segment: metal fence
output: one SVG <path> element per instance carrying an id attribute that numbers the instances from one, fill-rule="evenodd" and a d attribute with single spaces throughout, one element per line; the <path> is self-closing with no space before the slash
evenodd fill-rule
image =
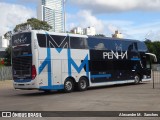
<path id="1" fill-rule="evenodd" d="M 0 81 L 3 80 L 12 80 L 12 67 L 0 67 Z"/>
<path id="2" fill-rule="evenodd" d="M 153 65 L 152 68 L 152 76 L 153 84 L 153 88 L 160 88 L 160 65 L 159 64 L 157 65 Z"/>

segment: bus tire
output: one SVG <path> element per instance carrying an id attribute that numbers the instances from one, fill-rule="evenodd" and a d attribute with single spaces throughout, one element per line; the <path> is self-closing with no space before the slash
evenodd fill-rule
<path id="1" fill-rule="evenodd" d="M 65 80 L 64 87 L 64 91 L 67 93 L 69 93 L 73 91 L 74 87 L 74 83 L 72 79 L 68 78 Z"/>
<path id="2" fill-rule="evenodd" d="M 88 82 L 87 78 L 83 77 L 82 76 L 79 80 L 78 85 L 78 89 L 79 91 L 83 91 L 87 90 L 88 86 Z"/>
<path id="3" fill-rule="evenodd" d="M 134 84 L 139 84 L 140 82 L 140 76 L 139 75 L 135 75 L 135 79 Z"/>

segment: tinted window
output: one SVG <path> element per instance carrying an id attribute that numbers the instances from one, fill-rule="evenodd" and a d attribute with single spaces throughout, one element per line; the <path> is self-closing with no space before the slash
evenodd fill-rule
<path id="1" fill-rule="evenodd" d="M 144 52 L 148 51 L 148 50 L 144 42 L 138 42 L 138 51 Z"/>
<path id="2" fill-rule="evenodd" d="M 13 57 L 18 57 L 19 56 L 31 54 L 31 33 L 19 33 L 21 34 L 17 34 L 13 36 L 12 37 L 12 48 L 13 52 L 12 53 Z"/>
<path id="3" fill-rule="evenodd" d="M 107 40 L 99 38 L 88 38 L 88 45 L 90 49 L 101 50 L 109 50 L 113 49 L 114 43 L 109 41 L 110 40 Z"/>
<path id="4" fill-rule="evenodd" d="M 19 33 L 21 34 L 17 34 L 12 37 L 12 46 L 16 46 L 25 44 L 29 44 L 30 46 L 31 42 L 31 33 Z"/>
<path id="5" fill-rule="evenodd" d="M 69 48 L 69 37 L 67 36 L 61 36 L 55 35 L 51 35 L 45 34 L 47 35 L 43 34 L 37 34 L 37 36 L 38 42 L 40 47 L 55 48 Z"/>
<path id="6" fill-rule="evenodd" d="M 88 47 L 86 38 L 74 37 L 70 37 L 70 44 L 72 49 L 87 49 Z"/>
<path id="7" fill-rule="evenodd" d="M 46 40 L 47 39 L 45 35 L 43 34 L 37 34 L 38 43 L 40 47 L 47 47 Z"/>
<path id="8" fill-rule="evenodd" d="M 88 44 L 90 49 L 102 50 L 106 50 L 121 51 L 137 51 L 138 49 L 138 47 L 137 42 L 131 40 L 131 41 L 122 40 L 118 40 L 105 38 L 88 38 Z"/>
<path id="9" fill-rule="evenodd" d="M 138 49 L 137 42 L 130 40 L 132 41 L 123 41 L 122 39 L 122 45 L 123 51 L 138 51 Z"/>

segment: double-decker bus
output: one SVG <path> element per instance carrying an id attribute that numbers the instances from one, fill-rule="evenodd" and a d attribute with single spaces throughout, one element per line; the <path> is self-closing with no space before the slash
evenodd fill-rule
<path id="1" fill-rule="evenodd" d="M 156 60 L 156 56 L 154 54 L 148 53 L 148 50 L 144 42 L 139 41 L 135 40 L 100 37 L 81 35 L 62 33 L 47 32 L 45 31 L 32 30 L 30 31 L 25 31 L 17 33 L 12 36 L 12 60 L 14 88 L 17 89 L 36 89 L 45 91 L 58 90 L 64 90 L 67 92 L 72 92 L 75 88 L 81 91 L 85 90 L 89 87 L 103 86 L 117 84 L 129 83 L 133 83 L 138 84 L 139 82 L 151 80 L 151 56 Z"/>

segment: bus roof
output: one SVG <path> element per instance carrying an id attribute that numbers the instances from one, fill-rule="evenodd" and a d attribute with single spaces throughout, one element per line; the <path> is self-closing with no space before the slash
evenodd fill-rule
<path id="1" fill-rule="evenodd" d="M 86 35 L 75 34 L 69 33 L 61 33 L 48 31 L 40 30 L 32 30 L 32 31 L 40 34 L 44 34 L 48 33 L 46 34 L 56 35 L 65 36 L 78 37 L 88 38 L 88 36 Z"/>
<path id="2" fill-rule="evenodd" d="M 88 36 L 88 38 L 90 38 L 95 39 L 93 38 L 97 39 L 101 39 L 102 41 L 102 39 L 107 40 L 113 40 L 126 41 L 132 41 L 139 42 L 143 42 L 143 41 L 132 39 L 118 38 L 107 37 L 95 36 Z"/>
<path id="3" fill-rule="evenodd" d="M 31 32 L 33 32 L 41 34 L 46 34 L 46 33 L 54 35 L 67 36 L 67 35 L 73 37 L 77 37 L 90 38 L 95 39 L 93 38 L 97 39 L 99 39 L 103 40 L 101 39 L 108 40 L 113 40 L 128 41 L 143 42 L 143 41 L 131 39 L 119 38 L 105 37 L 97 36 L 83 35 L 79 34 L 67 33 L 61 33 L 48 31 L 42 30 L 27 30 L 23 31 L 17 32 L 14 34 L 13 35 L 20 33 Z"/>

